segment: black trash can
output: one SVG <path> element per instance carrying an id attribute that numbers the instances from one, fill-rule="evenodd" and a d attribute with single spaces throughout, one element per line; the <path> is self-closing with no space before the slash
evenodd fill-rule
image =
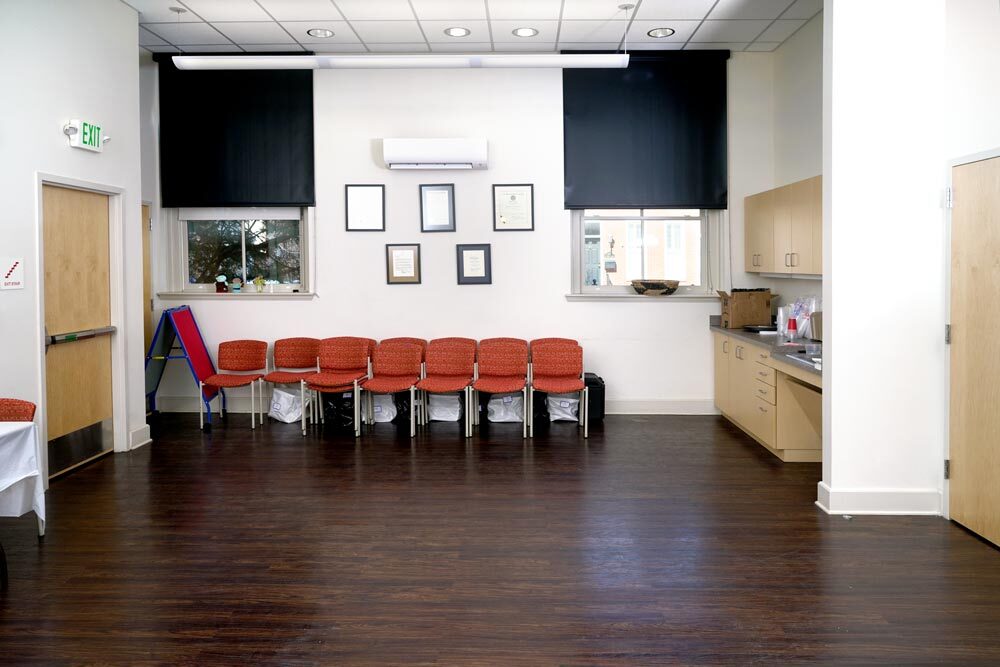
<path id="1" fill-rule="evenodd" d="M 589 395 L 588 407 L 589 411 L 588 421 L 592 422 L 599 421 L 603 421 L 605 414 L 605 384 L 604 379 L 594 373 L 585 373 L 585 385 L 587 386 Z"/>

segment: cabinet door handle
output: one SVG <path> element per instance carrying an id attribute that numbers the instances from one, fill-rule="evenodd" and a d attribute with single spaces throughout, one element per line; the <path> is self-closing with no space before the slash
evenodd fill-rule
<path id="1" fill-rule="evenodd" d="M 728 354 L 728 340 L 724 340 L 723 343 L 722 350 L 724 354 Z"/>
<path id="2" fill-rule="evenodd" d="M 784 263 L 786 267 L 790 267 L 791 266 L 790 259 L 790 253 L 786 253 L 784 257 Z"/>
<path id="3" fill-rule="evenodd" d="M 763 407 L 759 407 L 760 412 L 763 413 L 767 413 L 767 410 Z"/>
<path id="4" fill-rule="evenodd" d="M 791 253 L 791 266 L 796 268 L 799 264 L 798 259 L 798 253 Z"/>

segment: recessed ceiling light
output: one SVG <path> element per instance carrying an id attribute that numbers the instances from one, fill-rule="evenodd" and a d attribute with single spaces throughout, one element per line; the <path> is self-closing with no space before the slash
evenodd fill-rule
<path id="1" fill-rule="evenodd" d="M 648 31 L 647 35 L 654 38 L 665 38 L 674 35 L 676 31 L 674 29 L 665 27 L 661 27 L 659 28 L 655 28 Z"/>
<path id="2" fill-rule="evenodd" d="M 512 34 L 518 37 L 532 37 L 538 35 L 539 31 L 536 29 L 528 27 L 520 27 L 513 30 Z"/>
<path id="3" fill-rule="evenodd" d="M 307 34 L 312 37 L 317 38 L 328 38 L 333 37 L 335 33 L 332 30 L 319 28 L 315 28 L 307 30 Z"/>
<path id="4" fill-rule="evenodd" d="M 465 37 L 472 33 L 470 29 L 463 27 L 450 27 L 444 30 L 445 34 L 452 37 Z"/>

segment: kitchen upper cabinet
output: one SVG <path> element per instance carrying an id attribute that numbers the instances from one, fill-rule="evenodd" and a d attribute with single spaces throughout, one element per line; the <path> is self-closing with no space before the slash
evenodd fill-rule
<path id="1" fill-rule="evenodd" d="M 773 228 L 774 204 L 775 199 L 773 190 L 745 197 L 745 211 L 744 215 L 745 235 L 745 264 L 747 272 L 774 272 Z"/>
<path id="2" fill-rule="evenodd" d="M 763 273 L 820 275 L 822 271 L 822 188 L 821 177 L 817 176 L 745 198 L 747 271 Z"/>

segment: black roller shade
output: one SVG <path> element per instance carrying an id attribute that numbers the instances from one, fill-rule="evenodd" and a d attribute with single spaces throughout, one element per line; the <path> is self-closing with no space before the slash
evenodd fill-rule
<path id="1" fill-rule="evenodd" d="M 627 69 L 567 69 L 563 70 L 565 207 L 571 209 L 594 208 L 697 208 L 723 209 L 727 207 L 727 62 L 730 51 L 675 51 L 633 54 Z"/>
<path id="2" fill-rule="evenodd" d="M 159 76 L 161 196 L 163 207 L 284 206 L 311 206 L 315 204 L 313 99 L 313 72 L 309 70 L 244 70 L 186 71 L 176 70 L 168 54 L 158 54 Z"/>

